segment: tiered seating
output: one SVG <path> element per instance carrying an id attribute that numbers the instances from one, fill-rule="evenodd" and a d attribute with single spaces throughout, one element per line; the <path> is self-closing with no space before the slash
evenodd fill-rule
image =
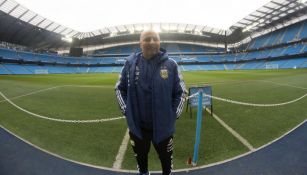
<path id="1" fill-rule="evenodd" d="M 97 73 L 99 72 L 102 73 L 100 72 L 104 73 L 113 72 L 113 69 L 115 68 L 111 67 L 98 67 L 93 71 Z"/>
<path id="2" fill-rule="evenodd" d="M 290 46 L 286 47 L 284 51 L 283 52 L 284 55 L 292 55 L 298 53 L 300 53 L 300 50 L 305 46 L 301 44 L 297 44 L 299 45 Z"/>
<path id="3" fill-rule="evenodd" d="M 0 56 L 4 58 L 16 60 L 18 60 L 18 58 L 17 51 L 16 51 L 9 49 L 0 48 Z"/>
<path id="4" fill-rule="evenodd" d="M 307 20 L 289 26 L 267 34 L 256 38 L 252 40 L 246 49 L 247 50 L 257 49 L 260 48 L 272 46 L 280 44 L 289 43 L 295 41 L 301 40 L 307 38 Z"/>
<path id="5" fill-rule="evenodd" d="M 96 50 L 94 53 L 94 55 L 107 54 L 130 54 L 134 52 L 136 52 L 140 50 L 138 44 L 131 44 L 129 45 L 128 45 L 112 47 L 104 49 Z"/>
<path id="6" fill-rule="evenodd" d="M 166 49 L 169 53 L 174 52 L 181 52 L 179 47 L 178 44 L 174 44 L 176 43 L 172 44 L 161 44 L 161 47 Z"/>
<path id="7" fill-rule="evenodd" d="M 202 53 L 207 52 L 223 52 L 224 50 L 224 48 L 217 48 L 202 46 L 198 45 L 184 44 L 177 44 L 179 48 L 179 51 L 182 52 L 204 52 Z"/>
<path id="8" fill-rule="evenodd" d="M 17 58 L 22 59 L 28 60 L 31 61 L 39 61 L 40 60 L 37 56 L 30 52 L 17 52 Z"/>
<path id="9" fill-rule="evenodd" d="M 201 69 L 199 65 L 184 65 L 182 66 L 184 71 L 197 71 L 201 70 Z"/>
<path id="10" fill-rule="evenodd" d="M 257 69 L 261 64 L 262 66 L 263 62 L 246 62 L 248 63 L 244 63 L 239 66 L 241 67 L 236 67 L 236 69 Z"/>
<path id="11" fill-rule="evenodd" d="M 306 60 L 307 59 L 292 59 L 288 60 L 285 60 L 285 63 L 279 66 L 281 67 L 278 68 L 297 68 L 301 66 Z"/>
<path id="12" fill-rule="evenodd" d="M 88 73 L 89 69 L 89 67 L 77 67 L 76 72 L 77 73 Z"/>
<path id="13" fill-rule="evenodd" d="M 24 66 L 21 66 L 17 64 L 7 64 L 5 65 L 4 65 L 7 70 L 13 74 L 32 74 L 32 72 L 31 72 L 23 67 Z"/>
<path id="14" fill-rule="evenodd" d="M 293 41 L 295 38 L 296 40 L 296 37 L 302 26 L 302 24 L 298 24 L 300 25 L 292 25 L 286 28 L 285 30 L 284 37 L 282 39 L 281 43 L 285 43 Z"/>
<path id="15" fill-rule="evenodd" d="M 198 56 L 197 58 L 199 62 L 210 62 L 211 61 L 208 55 L 200 55 L 202 56 Z"/>
<path id="16" fill-rule="evenodd" d="M 299 68 L 307 68 L 307 59 L 305 59 L 305 60 L 302 64 L 297 67 Z"/>
<path id="17" fill-rule="evenodd" d="M 111 64 L 116 63 L 116 58 L 112 57 L 114 58 L 104 58 L 100 59 L 100 64 Z"/>
<path id="18" fill-rule="evenodd" d="M 198 61 L 196 57 L 184 57 L 180 58 L 179 62 L 186 63 L 191 63 L 198 62 Z"/>
<path id="19" fill-rule="evenodd" d="M 0 74 L 11 74 L 11 72 L 5 68 L 1 63 L 0 65 Z"/>
<path id="20" fill-rule="evenodd" d="M 225 49 L 221 48 L 217 48 L 209 47 L 204 46 L 187 44 L 175 43 L 161 43 L 161 47 L 166 49 L 169 53 L 184 53 L 189 52 L 187 53 L 196 52 L 203 52 L 201 53 L 208 52 L 221 52 Z M 139 52 L 140 51 L 139 44 L 131 44 L 133 45 L 117 46 L 98 50 L 94 52 L 94 55 L 109 54 L 128 54 L 128 55 L 135 52 Z"/>
<path id="21" fill-rule="evenodd" d="M 224 70 L 224 66 L 223 68 L 218 66 L 218 64 L 212 64 L 210 65 L 202 65 L 198 66 L 200 67 L 200 70 L 214 70 L 212 71 L 217 70 Z M 221 66 L 223 66 L 222 64 Z"/>
<path id="22" fill-rule="evenodd" d="M 260 61 L 253 61 L 241 63 L 231 63 L 219 64 L 197 65 L 180 65 L 179 68 L 182 71 L 189 71 L 212 70 L 222 70 L 253 69 L 272 69 L 267 65 L 276 65 L 278 69 L 286 69 L 307 68 L 307 58 L 298 58 L 294 59 L 290 59 L 271 61 L 262 60 Z M 43 66 L 31 65 L 9 64 L 0 64 L 0 74 L 43 74 L 47 73 L 54 74 L 80 73 L 98 73 L 117 72 L 121 71 L 122 67 L 116 67 L 112 66 L 104 67 L 78 67 L 56 66 Z"/>
<path id="23" fill-rule="evenodd" d="M 258 69 L 283 68 L 287 69 L 292 68 L 307 68 L 307 60 L 306 56 L 307 52 L 307 20 L 256 38 L 249 43 L 248 48 L 254 50 L 248 50 L 243 52 L 223 54 L 223 49 L 206 47 L 202 46 L 186 44 L 162 43 L 161 46 L 167 50 L 171 58 L 175 60 L 179 65 L 179 69 L 185 71 L 214 70 Z M 127 56 L 139 50 L 139 44 L 130 44 L 132 45 L 113 47 L 96 51 L 97 54 L 104 54 L 99 57 L 72 57 L 47 54 L 41 54 L 0 48 L 0 56 L 1 60 L 0 67 L 0 74 L 22 74 L 63 73 L 87 73 L 110 72 L 120 72 Z"/>

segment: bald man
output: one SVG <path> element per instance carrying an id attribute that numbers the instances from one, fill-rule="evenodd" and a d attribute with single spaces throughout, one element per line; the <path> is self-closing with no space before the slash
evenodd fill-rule
<path id="1" fill-rule="evenodd" d="M 165 50 L 160 49 L 160 39 L 159 34 L 152 30 L 148 30 L 141 33 L 140 38 L 140 44 L 141 52 L 135 53 L 128 57 L 122 70 L 120 76 L 115 88 L 117 99 L 120 107 L 126 119 L 128 125 L 132 148 L 135 153 L 139 172 L 144 175 L 149 174 L 148 167 L 148 155 L 151 143 L 152 142 L 159 156 L 161 162 L 163 175 L 170 175 L 173 165 L 172 161 L 173 147 L 173 136 L 175 129 L 175 122 L 179 117 L 182 111 L 184 105 L 185 87 L 182 77 L 179 72 L 177 63 L 173 60 L 169 58 Z"/>

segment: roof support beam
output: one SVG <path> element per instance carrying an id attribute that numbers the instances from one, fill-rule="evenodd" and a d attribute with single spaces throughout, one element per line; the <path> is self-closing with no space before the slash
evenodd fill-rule
<path id="1" fill-rule="evenodd" d="M 5 2 L 6 4 L 7 0 L 4 0 L 0 5 L 0 8 Z"/>
<path id="2" fill-rule="evenodd" d="M 33 20 L 39 15 L 37 14 L 34 15 L 34 16 L 27 21 L 25 22 L 29 23 Z"/>
<path id="3" fill-rule="evenodd" d="M 98 30 L 101 36 L 102 34 L 104 33 L 100 30 Z"/>
<path id="4" fill-rule="evenodd" d="M 184 34 L 185 33 L 188 26 L 188 25 L 187 23 L 184 30 Z"/>
<path id="5" fill-rule="evenodd" d="M 256 20 L 252 20 L 250 19 L 244 18 L 244 20 L 249 21 L 253 23 L 254 22 L 256 22 Z"/>
<path id="6" fill-rule="evenodd" d="M 266 17 L 268 16 L 265 16 L 261 17 L 256 15 L 250 14 L 250 16 L 257 18 L 262 19 Z"/>
<path id="7" fill-rule="evenodd" d="M 291 13 L 287 12 L 291 9 L 294 9 L 296 11 L 295 9 L 298 7 L 301 7 L 301 4 L 296 1 L 292 0 L 286 0 L 281 3 L 277 2 L 276 2 L 273 0 L 268 4 L 263 6 L 262 9 L 254 11 L 264 15 L 251 14 L 248 16 L 256 17 L 255 22 L 259 21 L 259 24 L 255 26 L 253 31 L 255 31 L 268 25 L 271 25 L 273 20 L 274 21 L 278 20 L 281 18 L 286 15 L 281 15 L 284 14 L 288 15 Z M 237 23 L 238 25 L 240 21 L 242 23 L 242 21 L 246 20 L 246 18 L 245 18 L 238 22 Z M 246 25 L 242 27 L 245 28 L 249 26 L 251 24 L 248 24 Z M 268 10 L 267 13 L 265 9 L 269 9 Z M 236 24 L 235 25 L 232 26 L 236 26 Z M 261 23 L 260 21 L 261 18 Z"/>
<path id="8" fill-rule="evenodd" d="M 119 34 L 120 31 L 116 25 L 115 28 Z"/>
<path id="9" fill-rule="evenodd" d="M 239 24 L 246 25 L 250 25 L 248 23 L 238 22 Z"/>
<path id="10" fill-rule="evenodd" d="M 275 9 L 267 6 L 263 6 L 263 7 L 273 11 L 277 10 Z"/>
<path id="11" fill-rule="evenodd" d="M 284 13 L 289 14 L 288 11 L 288 9 L 284 10 L 280 10 L 283 8 L 275 9 L 267 6 L 263 6 L 263 7 L 273 11 L 277 11 L 281 13 Z"/>
<path id="12" fill-rule="evenodd" d="M 58 33 L 61 34 L 65 32 L 68 28 L 64 28 L 63 30 Z"/>
<path id="13" fill-rule="evenodd" d="M 47 28 L 53 24 L 55 23 L 53 22 L 50 23 L 46 26 L 43 28 L 47 30 Z"/>
<path id="14" fill-rule="evenodd" d="M 105 28 L 107 29 L 109 33 L 112 33 L 109 28 Z"/>
<path id="15" fill-rule="evenodd" d="M 265 11 L 256 10 L 257 12 L 267 15 L 271 15 L 273 13 L 263 12 Z M 253 15 L 254 16 L 260 18 L 261 18 L 261 16 Z M 252 17 L 252 14 L 251 15 Z"/>
<path id="16" fill-rule="evenodd" d="M 8 13 L 10 16 L 11 14 L 14 10 L 20 6 L 20 4 L 17 4 L 16 6 L 11 9 Z"/>
<path id="17" fill-rule="evenodd" d="M 23 13 L 17 17 L 19 19 L 25 15 L 25 14 L 29 12 L 29 9 L 27 10 Z"/>
<path id="18" fill-rule="evenodd" d="M 50 32 L 53 32 L 58 29 L 61 25 L 59 25 Z"/>
<path id="19" fill-rule="evenodd" d="M 196 27 L 196 24 L 192 30 L 194 32 L 197 26 Z"/>
<path id="20" fill-rule="evenodd" d="M 36 26 L 38 27 L 40 24 L 46 20 L 46 18 L 44 18 L 44 19 L 35 25 Z"/>
<path id="21" fill-rule="evenodd" d="M 130 32 L 129 31 L 126 25 L 124 25 L 124 27 L 126 31 L 126 32 Z"/>
<path id="22" fill-rule="evenodd" d="M 272 1 L 270 2 L 279 6 L 285 6 L 282 4 L 278 3 L 274 1 Z"/>

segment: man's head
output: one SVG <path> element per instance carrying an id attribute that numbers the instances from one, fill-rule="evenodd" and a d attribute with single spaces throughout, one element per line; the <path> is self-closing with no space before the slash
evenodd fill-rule
<path id="1" fill-rule="evenodd" d="M 140 40 L 140 47 L 142 51 L 144 59 L 150 59 L 159 52 L 160 48 L 160 37 L 158 33 L 152 30 L 146 30 L 141 33 Z"/>

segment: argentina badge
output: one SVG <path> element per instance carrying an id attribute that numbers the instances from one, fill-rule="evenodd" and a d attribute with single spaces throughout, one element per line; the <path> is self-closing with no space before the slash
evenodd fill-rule
<path id="1" fill-rule="evenodd" d="M 160 75 L 163 79 L 167 79 L 168 77 L 168 70 L 164 68 L 165 69 L 161 69 L 160 71 Z"/>

